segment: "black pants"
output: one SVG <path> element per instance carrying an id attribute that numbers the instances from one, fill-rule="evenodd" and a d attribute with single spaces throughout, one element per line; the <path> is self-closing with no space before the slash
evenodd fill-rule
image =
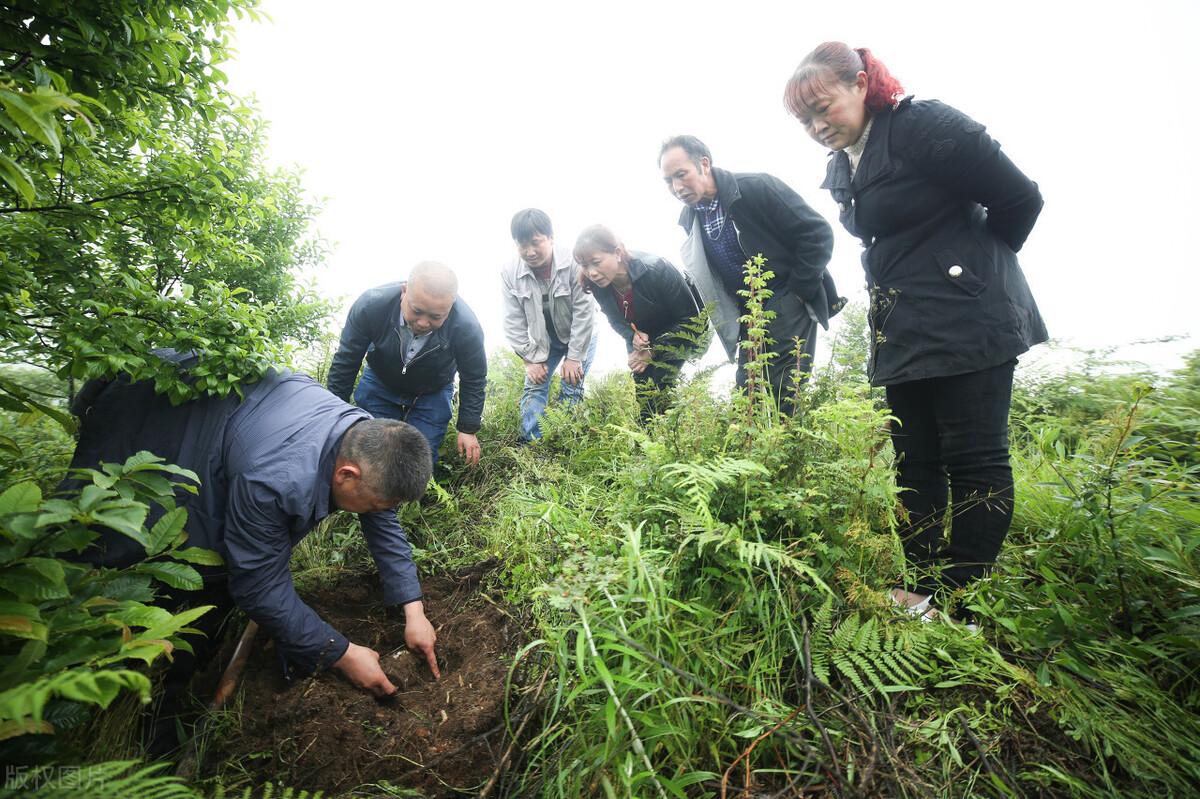
<path id="1" fill-rule="evenodd" d="M 897 457 L 897 483 L 905 490 L 901 496 L 908 518 L 901 531 L 906 559 L 915 572 L 908 587 L 923 595 L 960 587 L 985 574 L 994 563 L 1012 522 L 1013 482 L 1009 459 L 1008 420 L 1015 360 L 995 367 L 963 375 L 919 380 L 886 387 L 887 399 L 900 424 L 893 427 L 891 436 Z M 947 509 L 950 517 L 948 537 L 942 534 Z"/>

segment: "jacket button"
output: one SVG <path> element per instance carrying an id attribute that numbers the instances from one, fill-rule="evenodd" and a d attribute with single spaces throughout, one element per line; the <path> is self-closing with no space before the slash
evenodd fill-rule
<path id="1" fill-rule="evenodd" d="M 960 277 L 963 273 L 963 268 L 958 264 L 950 266 L 948 270 L 948 275 L 952 278 L 956 278 Z"/>

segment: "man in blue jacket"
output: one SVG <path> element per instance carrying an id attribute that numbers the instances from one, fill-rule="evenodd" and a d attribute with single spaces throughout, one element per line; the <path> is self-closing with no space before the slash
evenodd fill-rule
<path id="1" fill-rule="evenodd" d="M 404 420 L 426 435 L 435 461 L 452 416 L 455 373 L 460 377 L 457 449 L 470 467 L 476 465 L 480 456 L 478 437 L 485 397 L 487 366 L 482 328 L 470 308 L 457 295 L 458 281 L 451 269 L 437 262 L 423 262 L 414 267 L 407 282 L 390 283 L 367 291 L 352 305 L 329 371 L 327 386 L 338 397 L 349 402 L 353 390 L 356 404 L 376 417 Z M 355 381 L 365 355 L 367 364 L 355 390 Z"/>
<path id="2" fill-rule="evenodd" d="M 205 603 L 227 596 L 274 638 L 290 674 L 304 675 L 332 666 L 356 685 L 380 696 L 397 690 L 380 669 L 378 653 L 352 642 L 325 622 L 297 596 L 288 567 L 293 548 L 317 523 L 338 509 L 359 514 L 364 536 L 380 572 L 385 603 L 403 607 L 406 644 L 424 655 L 436 677 L 435 633 L 423 611 L 421 590 L 409 543 L 395 516 L 396 505 L 421 498 L 432 467 L 427 442 L 413 427 L 397 421 L 372 419 L 367 412 L 344 403 L 307 376 L 273 370 L 257 382 L 243 386 L 244 397 L 204 397 L 176 406 L 155 391 L 152 382 L 115 381 L 95 387 L 75 410 L 83 419 L 72 468 L 97 468 L 102 461 L 118 462 L 145 450 L 196 473 L 201 482 L 197 494 L 177 490 L 177 503 L 188 510 L 188 544 L 217 551 L 225 561 L 224 568 L 205 575 Z M 109 530 L 82 558 L 96 565 L 125 566 L 144 558 L 144 549 L 131 539 Z M 156 353 L 188 370 L 196 357 L 167 350 Z M 152 525 L 163 509 L 155 508 L 146 524 Z"/>
<path id="3" fill-rule="evenodd" d="M 811 371 L 818 326 L 828 327 L 828 321 L 844 304 L 826 267 L 832 254 L 833 235 L 829 224 L 783 181 L 766 173 L 733 173 L 713 166 L 709 148 L 695 136 L 683 135 L 666 140 L 660 148 L 659 165 L 669 191 L 685 205 L 678 222 L 689 236 L 682 249 L 683 261 L 705 303 L 711 305 L 713 325 L 729 356 L 738 363 L 737 386 L 745 386 L 746 350 L 739 345 L 747 338 L 747 327 L 739 320 L 745 313 L 745 301 L 738 292 L 745 289 L 744 262 L 758 254 L 766 259 L 765 269 L 775 274 L 766 286 L 774 293 L 764 304 L 764 310 L 776 313 L 768 328 L 772 360 L 767 373 L 773 394 L 784 410 L 790 412 L 794 375 L 802 379 Z"/>

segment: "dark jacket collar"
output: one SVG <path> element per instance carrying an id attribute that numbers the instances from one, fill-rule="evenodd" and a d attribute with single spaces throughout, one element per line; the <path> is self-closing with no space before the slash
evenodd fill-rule
<path id="1" fill-rule="evenodd" d="M 318 521 L 329 515 L 335 510 L 332 499 L 332 482 L 338 453 L 344 436 L 353 425 L 368 417 L 364 412 L 362 415 L 354 414 L 345 414 L 332 428 L 322 448 L 319 460 L 313 497 L 314 520 Z"/>
<path id="2" fill-rule="evenodd" d="M 845 191 L 863 188 L 892 171 L 892 165 L 890 142 L 892 122 L 896 113 L 908 107 L 914 97 L 910 95 L 901 100 L 895 109 L 888 109 L 874 116 L 871 131 L 859 165 L 852 178 L 850 177 L 848 156 L 842 151 L 831 151 L 829 155 L 831 159 L 822 188 L 830 191 L 838 201 L 842 201 L 838 195 Z"/>
<path id="3" fill-rule="evenodd" d="M 742 197 L 735 173 L 713 166 L 712 172 L 717 185 L 717 198 L 725 211 L 729 212 L 732 205 Z M 679 224 L 686 231 L 691 231 L 696 212 L 692 206 L 685 206 L 679 218 Z"/>
<path id="4" fill-rule="evenodd" d="M 648 272 L 649 268 L 645 262 L 645 260 L 648 256 L 644 253 L 637 251 L 629 251 L 630 259 L 627 268 L 631 282 L 636 283 Z"/>

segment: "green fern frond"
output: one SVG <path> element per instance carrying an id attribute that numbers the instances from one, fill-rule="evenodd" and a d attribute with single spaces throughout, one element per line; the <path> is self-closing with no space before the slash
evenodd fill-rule
<path id="1" fill-rule="evenodd" d="M 711 545 L 714 551 L 731 550 L 738 565 L 755 569 L 769 566 L 778 571 L 789 571 L 796 575 L 809 580 L 831 596 L 833 592 L 816 571 L 806 563 L 790 554 L 784 547 L 776 543 L 743 539 L 737 527 L 727 527 L 721 532 L 706 530 L 687 535 L 679 547 L 680 551 L 695 544 L 699 554 L 703 554 L 705 548 Z"/>
<path id="2" fill-rule="evenodd" d="M 828 600 L 814 617 L 814 633 L 811 638 L 811 658 L 814 675 L 828 683 L 830 664 L 862 694 L 911 689 L 920 683 L 932 650 L 927 631 L 906 626 L 887 625 L 874 617 L 863 618 L 859 613 L 848 615 L 837 627 L 832 626 L 832 604 Z"/>
<path id="3" fill-rule="evenodd" d="M 766 468 L 755 461 L 722 456 L 708 463 L 671 463 L 664 466 L 661 471 L 672 482 L 675 489 L 682 491 L 689 503 L 680 510 L 706 521 L 711 524 L 714 520 L 711 505 L 712 497 L 719 488 L 735 485 L 739 480 L 750 476 L 770 474 Z"/>
<path id="4" fill-rule="evenodd" d="M 50 766 L 29 770 L 8 781 L 0 791 L 0 799 L 77 799 L 83 795 L 91 799 L 202 799 L 201 795 L 175 776 L 162 774 L 169 764 L 161 763 L 143 765 L 136 761 L 109 761 L 97 764 L 78 767 L 58 767 Z"/>

